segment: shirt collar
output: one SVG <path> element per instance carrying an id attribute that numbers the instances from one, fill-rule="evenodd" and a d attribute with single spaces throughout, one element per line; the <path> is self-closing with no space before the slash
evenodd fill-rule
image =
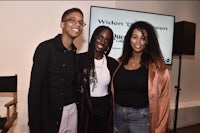
<path id="1" fill-rule="evenodd" d="M 58 50 L 67 50 L 64 46 L 61 39 L 61 34 L 58 34 L 54 39 L 54 41 L 57 43 L 55 43 L 57 51 Z M 77 49 L 75 45 L 73 43 L 72 45 L 72 49 L 75 53 Z"/>

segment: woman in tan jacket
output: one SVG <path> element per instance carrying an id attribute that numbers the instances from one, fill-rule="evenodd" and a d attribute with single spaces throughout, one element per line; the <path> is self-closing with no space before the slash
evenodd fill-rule
<path id="1" fill-rule="evenodd" d="M 114 132 L 117 133 L 166 133 L 169 127 L 169 111 L 170 88 L 171 88 L 169 72 L 166 66 L 160 49 L 158 40 L 153 25 L 143 21 L 139 21 L 132 24 L 125 37 L 123 51 L 122 55 L 119 60 L 119 65 L 115 72 L 113 76 L 112 88 L 114 92 Z"/>

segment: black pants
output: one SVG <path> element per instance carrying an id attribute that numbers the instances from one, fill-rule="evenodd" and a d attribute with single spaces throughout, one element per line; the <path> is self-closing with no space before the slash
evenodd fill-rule
<path id="1" fill-rule="evenodd" d="M 108 96 L 100 97 L 92 97 L 91 100 L 93 109 L 92 112 L 92 117 L 93 125 L 94 133 L 107 133 L 108 127 L 107 128 L 109 113 L 109 96 L 107 95 Z"/>

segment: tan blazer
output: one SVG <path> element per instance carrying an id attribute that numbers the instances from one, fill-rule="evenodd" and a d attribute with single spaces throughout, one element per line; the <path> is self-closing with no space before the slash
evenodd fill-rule
<path id="1" fill-rule="evenodd" d="M 150 133 L 166 133 L 167 131 L 170 127 L 170 94 L 171 88 L 170 77 L 168 69 L 166 67 L 164 70 L 160 71 L 157 69 L 153 63 L 152 63 L 150 64 L 149 65 L 148 85 L 149 99 L 149 103 L 150 121 Z"/>

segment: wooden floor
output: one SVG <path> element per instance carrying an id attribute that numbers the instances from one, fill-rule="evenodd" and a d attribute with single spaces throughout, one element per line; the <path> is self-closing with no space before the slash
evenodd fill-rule
<path id="1" fill-rule="evenodd" d="M 200 133 L 200 124 L 196 124 L 198 125 L 195 125 L 187 127 L 181 128 L 176 130 L 176 133 Z M 173 133 L 173 131 L 172 131 L 168 133 Z M 13 132 L 11 130 L 11 132 L 11 133 Z M 0 131 L 1 133 L 1 129 Z M 10 133 L 10 132 L 9 132 L 9 133 Z"/>
<path id="2" fill-rule="evenodd" d="M 196 124 L 198 125 L 195 125 L 187 127 L 181 128 L 176 130 L 176 133 L 200 133 L 200 124 Z M 174 131 L 170 132 L 173 133 L 173 132 Z"/>

